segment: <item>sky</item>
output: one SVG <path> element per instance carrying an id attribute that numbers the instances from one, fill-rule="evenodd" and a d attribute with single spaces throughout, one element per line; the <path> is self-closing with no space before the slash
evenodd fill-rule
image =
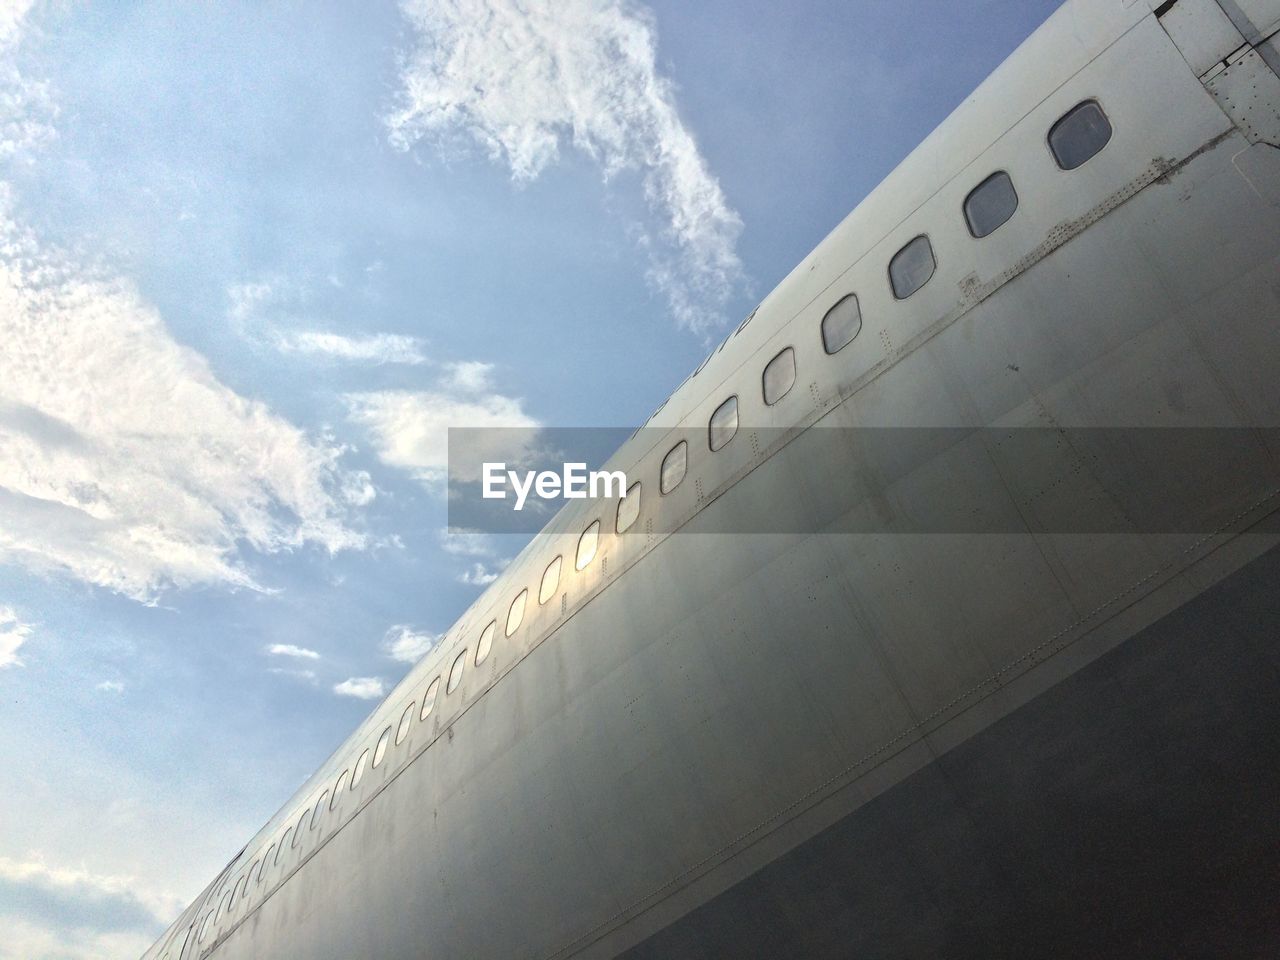
<path id="1" fill-rule="evenodd" d="M 520 546 L 508 538 L 448 535 L 442 489 L 448 426 L 632 426 L 642 421 L 718 341 L 1057 6 L 1057 0 L 626 3 L 622 0 L 407 0 L 401 3 L 89 3 L 0 0 L 0 752 L 7 784 L 0 792 L 0 958 L 129 958 L 138 956 L 447 629 Z"/>

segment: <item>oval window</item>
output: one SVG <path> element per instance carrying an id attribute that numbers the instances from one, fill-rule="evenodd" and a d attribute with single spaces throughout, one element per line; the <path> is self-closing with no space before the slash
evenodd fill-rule
<path id="1" fill-rule="evenodd" d="M 505 630 L 505 634 L 508 638 L 517 630 L 522 622 L 526 605 L 528 593 L 527 589 L 521 591 L 519 595 L 514 599 L 509 609 Z M 453 688 L 452 681 L 448 688 L 451 692 Z"/>
<path id="2" fill-rule="evenodd" d="M 242 890 L 242 897 L 247 897 L 255 872 L 259 869 L 260 861 L 254 861 L 246 877 L 245 885 Z"/>
<path id="3" fill-rule="evenodd" d="M 620 535 L 632 526 L 638 518 L 641 505 L 641 482 L 635 482 L 628 490 L 619 503 L 616 519 L 616 530 Z"/>
<path id="4" fill-rule="evenodd" d="M 326 789 L 317 802 L 313 811 L 310 824 L 310 829 L 315 830 L 325 806 L 328 799 L 328 790 Z"/>
<path id="5" fill-rule="evenodd" d="M 708 437 L 710 450 L 714 452 L 722 448 L 732 440 L 738 429 L 738 399 L 736 395 L 724 401 L 712 415 L 709 422 Z"/>
<path id="6" fill-rule="evenodd" d="M 348 780 L 350 774 L 350 770 L 344 770 L 337 782 L 331 795 L 330 804 L 330 811 L 334 810 L 337 806 Z"/>
<path id="7" fill-rule="evenodd" d="M 824 349 L 827 354 L 834 354 L 856 338 L 861 329 L 862 321 L 858 299 L 855 294 L 848 294 L 836 303 L 822 319 L 821 328 Z"/>
<path id="8" fill-rule="evenodd" d="M 1018 207 L 1018 198 L 1010 177 L 1006 172 L 1000 171 L 987 178 L 970 193 L 964 202 L 963 211 L 971 235 L 978 239 L 988 236 L 1010 219 Z"/>
<path id="9" fill-rule="evenodd" d="M 281 857 L 286 849 L 291 845 L 292 826 L 285 831 L 285 832 L 276 853 L 275 863 L 279 864 Z"/>
<path id="10" fill-rule="evenodd" d="M 361 781 L 365 771 L 370 751 L 366 748 L 361 754 L 354 769 L 351 782 L 351 788 L 354 789 Z"/>
<path id="11" fill-rule="evenodd" d="M 793 348 L 789 347 L 782 351 L 770 361 L 763 372 L 762 381 L 763 397 L 766 405 L 774 405 L 792 389 L 796 380 L 796 368 Z"/>
<path id="12" fill-rule="evenodd" d="M 205 941 L 206 935 L 213 919 L 214 914 L 211 910 L 206 916 L 201 926 L 198 936 L 198 942 L 202 943 Z"/>
<path id="13" fill-rule="evenodd" d="M 936 262 L 929 239 L 925 236 L 921 235 L 908 242 L 891 260 L 889 270 L 891 285 L 895 298 L 901 300 L 908 298 L 925 285 L 936 271 Z"/>
<path id="14" fill-rule="evenodd" d="M 681 441 L 668 452 L 663 461 L 660 476 L 660 492 L 665 495 L 673 491 L 681 482 L 686 474 L 687 464 L 687 445 L 685 441 Z"/>
<path id="15" fill-rule="evenodd" d="M 440 678 L 436 677 L 429 686 L 424 696 L 420 718 L 421 720 L 425 720 L 433 710 L 435 704 L 440 683 Z"/>
<path id="16" fill-rule="evenodd" d="M 293 842 L 293 846 L 297 847 L 301 841 L 305 826 L 309 815 L 309 811 L 304 811 L 300 818 L 294 831 Z"/>
<path id="17" fill-rule="evenodd" d="M 492 646 L 492 642 L 496 632 L 496 621 L 491 621 L 482 632 L 478 640 L 475 659 L 476 666 L 480 665 L 488 656 Z"/>
<path id="18" fill-rule="evenodd" d="M 456 658 L 450 671 L 446 688 L 446 692 L 451 694 L 455 691 L 459 684 L 464 671 L 466 658 L 466 651 L 464 650 Z"/>
<path id="19" fill-rule="evenodd" d="M 547 567 L 544 572 L 539 589 L 539 604 L 544 604 L 555 595 L 559 582 L 562 565 L 562 556 L 557 556 Z"/>
<path id="20" fill-rule="evenodd" d="M 577 548 L 575 566 L 578 571 L 582 570 L 589 565 L 596 554 L 598 544 L 600 524 L 598 520 L 593 522 L 581 535 Z"/>
<path id="21" fill-rule="evenodd" d="M 275 863 L 276 859 L 275 855 L 276 845 L 274 842 L 269 847 L 266 856 L 264 857 L 262 869 L 259 874 L 258 882 L 261 883 L 265 878 L 269 865 Z"/>
<path id="22" fill-rule="evenodd" d="M 394 744 L 399 745 L 406 737 L 411 725 L 413 713 L 416 703 L 411 701 L 402 714 L 397 731 Z"/>
<path id="23" fill-rule="evenodd" d="M 372 761 L 372 768 L 378 767 L 384 758 L 389 745 L 392 729 L 389 725 L 383 732 L 376 745 Z"/>
<path id="24" fill-rule="evenodd" d="M 1098 153 L 1108 144 L 1113 132 L 1109 121 L 1099 104 L 1092 99 L 1077 105 L 1054 124 L 1048 137 L 1051 150 L 1059 167 L 1064 170 L 1073 170 L 1081 166 Z"/>

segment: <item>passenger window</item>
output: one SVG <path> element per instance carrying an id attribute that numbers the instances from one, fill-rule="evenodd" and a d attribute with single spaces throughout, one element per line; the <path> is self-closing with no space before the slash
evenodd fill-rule
<path id="1" fill-rule="evenodd" d="M 301 841 L 306 822 L 308 817 L 309 811 L 304 811 L 301 816 L 294 831 L 293 842 L 293 846 L 297 847 Z"/>
<path id="2" fill-rule="evenodd" d="M 314 830 L 318 823 L 321 815 L 326 805 L 328 798 L 328 790 L 326 789 L 317 802 L 313 811 L 310 824 L 310 829 Z"/>
<path id="3" fill-rule="evenodd" d="M 425 720 L 432 711 L 435 704 L 440 683 L 440 678 L 436 677 L 429 686 L 424 696 L 420 720 Z M 492 628 L 493 624 L 489 626 Z"/>
<path id="4" fill-rule="evenodd" d="M 545 569 L 541 582 L 539 592 L 539 603 L 544 604 L 555 595 L 559 582 L 562 565 L 562 556 L 557 556 Z"/>
<path id="5" fill-rule="evenodd" d="M 593 522 L 581 535 L 577 548 L 575 565 L 577 570 L 583 570 L 592 560 L 597 552 L 600 524 L 598 520 Z"/>
<path id="6" fill-rule="evenodd" d="M 528 592 L 526 588 L 514 599 L 509 609 L 505 630 L 505 636 L 509 637 L 518 629 L 522 622 L 527 601 Z M 454 685 L 451 676 L 448 691 L 452 691 Z"/>
<path id="7" fill-rule="evenodd" d="M 734 436 L 738 428 L 738 402 L 736 394 L 724 401 L 715 411 L 710 418 L 708 432 L 709 446 L 711 451 L 717 451 L 727 445 Z"/>
<path id="8" fill-rule="evenodd" d="M 357 785 L 361 782 L 367 763 L 369 756 L 369 750 L 366 748 L 361 754 L 354 769 L 351 782 L 351 788 L 354 790 Z"/>
<path id="9" fill-rule="evenodd" d="M 206 935 L 211 924 L 214 914 L 211 910 L 206 916 L 201 926 L 198 937 L 198 942 L 202 943 L 205 941 Z"/>
<path id="10" fill-rule="evenodd" d="M 796 380 L 796 368 L 793 348 L 788 347 L 778 354 L 766 367 L 762 377 L 763 395 L 766 406 L 775 404 L 791 390 Z"/>
<path id="11" fill-rule="evenodd" d="M 411 701 L 402 714 L 397 731 L 394 744 L 399 745 L 406 737 L 411 725 L 413 713 L 416 703 Z"/>
<path id="12" fill-rule="evenodd" d="M 389 744 L 392 731 L 392 727 L 388 726 L 381 735 L 376 745 L 371 766 L 375 768 L 380 765 L 384 757 Z"/>
<path id="13" fill-rule="evenodd" d="M 620 535 L 632 526 L 638 518 L 641 506 L 641 483 L 635 482 L 627 491 L 625 495 L 619 502 L 616 518 L 616 530 Z"/>
<path id="14" fill-rule="evenodd" d="M 908 298 L 926 284 L 935 272 L 936 262 L 929 239 L 922 235 L 913 239 L 900 250 L 890 262 L 889 271 L 894 296 L 900 300 Z"/>
<path id="15" fill-rule="evenodd" d="M 1113 130 L 1108 119 L 1096 101 L 1089 100 L 1080 103 L 1055 123 L 1049 134 L 1049 145 L 1059 167 L 1064 170 L 1073 170 L 1081 166 L 1103 149 L 1111 138 Z"/>
<path id="16" fill-rule="evenodd" d="M 492 642 L 496 632 L 496 621 L 491 621 L 482 632 L 478 640 L 475 659 L 477 667 L 487 658 L 492 646 Z"/>
<path id="17" fill-rule="evenodd" d="M 665 495 L 673 491 L 681 482 L 685 475 L 687 467 L 687 445 L 685 441 L 681 441 L 668 452 L 662 463 L 660 478 L 660 492 Z"/>
<path id="18" fill-rule="evenodd" d="M 273 842 L 269 847 L 267 852 L 263 860 L 263 864 L 258 879 L 258 883 L 261 884 L 265 878 L 268 869 L 270 865 L 275 863 L 275 856 L 276 844 Z"/>
<path id="19" fill-rule="evenodd" d="M 242 893 L 242 897 L 247 897 L 249 892 L 250 885 L 252 881 L 255 873 L 259 868 L 261 861 L 254 860 L 246 877 L 246 881 Z M 260 882 L 260 873 L 259 880 Z"/>
<path id="20" fill-rule="evenodd" d="M 446 688 L 446 692 L 450 694 L 458 687 L 464 671 L 466 658 L 466 650 L 463 650 L 457 657 L 454 662 L 449 675 Z M 528 591 L 523 591 L 522 596 L 526 595 Z"/>
<path id="21" fill-rule="evenodd" d="M 990 176 L 975 188 L 964 201 L 963 211 L 971 236 L 981 239 L 989 235 L 1010 219 L 1018 206 L 1018 198 L 1010 177 L 1006 172 L 1000 171 Z"/>
<path id="22" fill-rule="evenodd" d="M 837 352 L 853 340 L 859 334 L 862 324 L 859 302 L 855 294 L 851 293 L 842 298 L 826 313 L 821 323 L 821 332 L 825 352 L 830 355 Z"/>
<path id="23" fill-rule="evenodd" d="M 275 862 L 278 866 L 281 857 L 286 849 L 291 846 L 291 842 L 292 827 L 290 826 L 285 832 L 276 853 Z"/>
<path id="24" fill-rule="evenodd" d="M 330 799 L 330 811 L 334 810 L 337 806 L 348 780 L 350 774 L 350 770 L 344 770 L 337 781 Z"/>

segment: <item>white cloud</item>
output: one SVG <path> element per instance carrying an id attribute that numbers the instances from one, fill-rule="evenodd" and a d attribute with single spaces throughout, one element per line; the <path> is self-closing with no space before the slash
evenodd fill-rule
<path id="1" fill-rule="evenodd" d="M 7 205 L 0 205 L 0 517 L 0 560 L 58 572 L 147 601 L 165 587 L 198 584 L 256 586 L 240 560 L 243 546 L 266 554 L 314 544 L 330 551 L 365 547 L 367 539 L 347 526 L 350 509 L 368 500 L 368 477 L 346 473 L 338 463 L 343 449 L 327 438 L 313 439 L 257 402 L 240 396 L 219 382 L 201 356 L 173 340 L 159 315 L 127 281 L 102 273 L 44 245 L 7 215 Z"/>
<path id="2" fill-rule="evenodd" d="M 0 903 L 25 901 L 24 920 L 44 919 L 57 929 L 105 932 L 149 931 L 154 937 L 184 905 L 179 897 L 145 889 L 132 877 L 96 874 L 83 867 L 52 867 L 36 856 L 24 861 L 0 855 L 0 889 L 9 895 L 0 897 Z"/>
<path id="3" fill-rule="evenodd" d="M 122 693 L 125 688 L 124 683 L 118 681 L 104 680 L 95 685 L 95 690 L 104 692 L 115 693 Z"/>
<path id="4" fill-rule="evenodd" d="M 333 686 L 334 694 L 362 699 L 377 699 L 383 697 L 385 692 L 383 679 L 374 677 L 352 677 Z"/>
<path id="5" fill-rule="evenodd" d="M 743 223 L 728 203 L 677 110 L 672 83 L 657 72 L 655 27 L 650 12 L 624 0 L 402 0 L 401 10 L 416 31 L 416 43 L 402 67 L 400 106 L 388 119 L 392 142 L 405 150 L 424 137 L 443 150 L 460 139 L 477 141 L 493 160 L 507 163 L 516 182 L 532 180 L 557 159 L 567 143 L 598 162 L 607 180 L 626 170 L 641 175 L 647 203 L 664 225 L 660 237 L 640 236 L 651 258 L 648 278 L 667 298 L 676 320 L 684 327 L 704 335 L 722 320 L 721 311 L 744 276 L 735 246 Z"/>
<path id="6" fill-rule="evenodd" d="M 362 337 L 352 337 L 312 330 L 277 333 L 273 338 L 277 348 L 283 352 L 325 356 L 339 360 L 385 364 L 398 364 L 417 365 L 427 362 L 422 350 L 422 342 L 417 338 L 403 335 L 379 334 Z"/>
<path id="7" fill-rule="evenodd" d="M 265 647 L 265 654 L 276 656 L 284 656 L 303 659 L 317 660 L 321 658 L 320 654 L 313 650 L 290 644 L 275 643 Z"/>
<path id="8" fill-rule="evenodd" d="M 16 612 L 12 607 L 0 605 L 0 669 L 13 666 L 22 666 L 22 661 L 17 655 L 18 650 L 30 636 L 31 627 L 20 620 Z"/>
<path id="9" fill-rule="evenodd" d="M 384 652 L 394 660 L 409 663 L 415 663 L 428 653 L 440 639 L 441 635 L 417 631 L 406 625 L 395 625 L 388 630 L 382 645 Z"/>
<path id="10" fill-rule="evenodd" d="M 496 581 L 499 575 L 501 567 L 494 569 L 481 562 L 474 562 L 470 568 L 458 575 L 459 582 L 470 585 L 479 586 L 486 586 Z"/>
<path id="11" fill-rule="evenodd" d="M 466 394 L 478 394 L 490 391 L 492 387 L 492 375 L 494 368 L 493 364 L 477 361 L 448 362 L 445 366 L 445 375 L 441 384 L 442 389 L 449 392 L 460 392 Z"/>
<path id="12" fill-rule="evenodd" d="M 227 290 L 230 303 L 229 318 L 231 325 L 241 336 L 270 346 L 280 352 L 354 363 L 419 365 L 428 363 L 421 338 L 404 335 L 380 333 L 353 336 L 300 326 L 305 322 L 294 315 L 305 307 L 306 292 L 295 285 L 276 279 L 234 285 Z"/>
<path id="13" fill-rule="evenodd" d="M 432 486 L 443 484 L 448 464 L 448 431 L 449 427 L 496 428 L 488 436 L 501 447 L 513 440 L 519 447 L 531 440 L 538 422 L 524 411 L 522 401 L 498 394 L 459 397 L 441 391 L 392 391 L 346 394 L 350 419 L 368 430 L 380 459 L 386 464 L 407 470 L 416 478 Z M 513 459 L 496 454 L 482 459 Z"/>
<path id="14" fill-rule="evenodd" d="M 455 528 L 445 528 L 440 531 L 439 538 L 441 546 L 447 553 L 463 556 L 485 557 L 492 556 L 495 552 L 492 535 L 480 531 Z"/>

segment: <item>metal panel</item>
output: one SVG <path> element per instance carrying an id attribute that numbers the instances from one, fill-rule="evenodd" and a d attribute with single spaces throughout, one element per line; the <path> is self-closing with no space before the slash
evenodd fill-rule
<path id="1" fill-rule="evenodd" d="M 1280 79 L 1255 49 L 1251 49 L 1205 83 L 1222 108 L 1245 134 L 1251 143 L 1265 143 L 1280 147 Z"/>
<path id="2" fill-rule="evenodd" d="M 1280 28 L 1280 0 L 1217 0 L 1244 36 L 1250 44 L 1257 44 Z"/>
<path id="3" fill-rule="evenodd" d="M 1202 76 L 1245 44 L 1245 39 L 1216 0 L 1181 0 L 1160 17 L 1161 24 L 1187 60 L 1197 76 Z"/>

